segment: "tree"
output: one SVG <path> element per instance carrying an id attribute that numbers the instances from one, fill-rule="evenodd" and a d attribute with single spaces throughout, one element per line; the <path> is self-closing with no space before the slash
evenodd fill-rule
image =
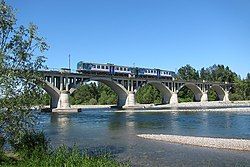
<path id="1" fill-rule="evenodd" d="M 185 66 L 180 68 L 178 71 L 178 77 L 183 80 L 188 80 L 186 81 L 191 80 L 197 80 L 199 79 L 199 75 L 198 71 L 196 71 L 193 67 L 188 64 L 188 65 Z"/>
<path id="2" fill-rule="evenodd" d="M 248 81 L 250 81 L 250 73 L 248 73 L 246 79 Z"/>
<path id="3" fill-rule="evenodd" d="M 201 80 L 210 81 L 212 81 L 212 77 L 210 72 L 207 68 L 206 70 L 203 66 L 203 68 L 201 68 L 200 72 L 200 76 Z"/>
<path id="4" fill-rule="evenodd" d="M 48 49 L 48 47 L 43 38 L 37 36 L 37 28 L 35 25 L 31 24 L 27 27 L 17 25 L 15 14 L 13 8 L 8 5 L 2 0 L 0 3 L 0 75 L 0 126 L 0 133 L 4 134 L 4 137 L 12 144 L 17 144 L 20 142 L 20 138 L 28 131 L 32 129 L 35 122 L 30 109 L 36 103 L 36 99 L 40 97 L 44 92 L 36 85 L 41 85 L 39 81 L 43 77 L 39 75 L 38 70 L 44 68 L 45 57 L 41 54 Z"/>
<path id="5" fill-rule="evenodd" d="M 153 86 L 148 84 L 149 85 L 146 85 L 141 88 L 140 88 L 136 94 L 136 100 L 138 103 L 145 104 L 149 104 L 153 103 L 156 104 L 160 104 L 162 101 L 162 97 L 159 90 L 158 90 L 154 87 Z"/>
<path id="6" fill-rule="evenodd" d="M 194 98 L 194 93 L 191 91 L 193 90 L 191 90 L 185 86 L 183 88 L 182 87 L 178 93 L 178 99 L 180 103 L 183 102 L 191 102 L 195 101 Z"/>

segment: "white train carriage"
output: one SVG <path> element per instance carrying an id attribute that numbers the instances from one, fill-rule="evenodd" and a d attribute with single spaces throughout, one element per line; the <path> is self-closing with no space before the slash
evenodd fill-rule
<path id="1" fill-rule="evenodd" d="M 105 64 L 91 63 L 80 61 L 77 65 L 77 71 L 83 73 L 100 73 L 108 75 L 118 75 L 127 76 L 144 77 L 148 77 L 167 78 L 171 78 L 175 76 L 175 73 L 172 71 L 163 70 L 157 69 L 143 68 L 133 67 L 123 66 L 119 66 L 112 64 L 109 63 Z"/>

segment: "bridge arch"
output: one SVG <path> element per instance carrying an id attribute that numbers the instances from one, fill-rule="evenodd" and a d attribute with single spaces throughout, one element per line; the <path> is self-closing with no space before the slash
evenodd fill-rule
<path id="1" fill-rule="evenodd" d="M 53 108 L 57 108 L 58 103 L 60 96 L 60 91 L 57 87 L 52 85 L 52 84 L 47 81 L 40 81 L 42 82 L 42 86 L 43 90 L 47 92 L 51 98 L 50 107 Z"/>
<path id="2" fill-rule="evenodd" d="M 225 101 L 229 100 L 225 98 L 227 98 L 226 93 L 226 92 L 220 85 L 216 84 L 213 85 L 209 87 L 211 88 L 208 89 L 211 89 L 215 91 L 218 97 L 219 101 Z"/>
<path id="3" fill-rule="evenodd" d="M 126 90 L 124 86 L 112 80 L 113 79 L 105 78 L 93 77 L 86 80 L 87 81 L 97 81 L 102 83 L 106 85 L 112 89 L 118 96 L 118 101 L 117 105 L 120 107 L 126 105 L 128 94 L 129 96 L 129 91 Z M 78 84 L 75 88 L 72 88 L 68 91 L 70 91 L 70 95 L 71 94 L 83 83 Z"/>
<path id="4" fill-rule="evenodd" d="M 177 93 L 179 93 L 182 88 L 186 87 L 192 91 L 194 93 L 195 101 L 201 101 L 201 99 L 203 95 L 203 93 L 200 87 L 193 83 L 186 83 L 184 84 L 178 88 Z"/>
<path id="5" fill-rule="evenodd" d="M 158 90 L 159 90 L 161 94 L 163 97 L 163 104 L 171 103 L 170 102 L 170 100 L 172 96 L 173 92 L 166 86 L 161 82 L 157 81 L 149 81 L 139 86 L 136 90 L 136 92 L 140 89 L 146 85 L 148 85 L 148 84 L 153 86 Z"/>

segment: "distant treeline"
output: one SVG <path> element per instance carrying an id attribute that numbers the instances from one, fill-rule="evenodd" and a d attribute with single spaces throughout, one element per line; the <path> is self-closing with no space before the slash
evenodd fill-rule
<path id="1" fill-rule="evenodd" d="M 229 66 L 219 65 L 214 65 L 210 67 L 206 68 L 202 68 L 201 70 L 197 70 L 190 65 L 186 65 L 178 70 L 177 77 L 176 79 L 182 80 L 193 81 L 197 80 L 202 81 L 204 80 L 207 81 L 226 82 L 235 83 L 230 92 L 229 97 L 231 101 L 244 100 L 250 100 L 250 73 L 248 73 L 245 79 L 241 79 L 241 77 L 234 72 L 230 70 Z M 101 83 L 92 82 L 81 86 L 73 93 L 70 98 L 71 104 L 87 104 L 91 105 L 102 104 L 116 104 L 118 98 L 116 93 L 112 91 L 109 87 Z M 140 88 L 136 94 L 136 100 L 138 103 L 147 104 L 153 103 L 156 104 L 161 104 L 163 98 L 159 91 L 151 85 L 145 85 L 144 87 Z M 194 95 L 192 91 L 186 87 L 184 87 L 179 91 L 178 96 L 179 102 L 190 102 L 194 101 Z M 218 100 L 216 92 L 212 90 L 208 90 L 208 97 L 209 101 L 213 101 Z M 49 97 L 46 93 L 42 101 L 43 104 L 49 104 Z"/>

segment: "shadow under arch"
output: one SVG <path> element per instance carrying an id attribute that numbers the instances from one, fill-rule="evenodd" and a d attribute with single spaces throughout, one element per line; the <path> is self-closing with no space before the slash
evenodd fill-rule
<path id="1" fill-rule="evenodd" d="M 215 85 L 210 86 L 209 90 L 214 90 L 216 93 L 219 101 L 224 101 L 224 100 L 226 93 L 224 89 L 219 85 L 215 84 Z"/>
<path id="2" fill-rule="evenodd" d="M 137 92 L 142 88 L 147 85 L 151 85 L 155 87 L 161 94 L 163 98 L 162 102 L 163 104 L 167 104 L 171 101 L 170 100 L 173 93 L 169 88 L 160 82 L 156 81 L 150 81 L 148 82 L 143 84 L 139 86 L 136 90 L 136 92 Z"/>
<path id="3" fill-rule="evenodd" d="M 190 91 L 191 89 L 191 91 L 194 95 L 194 97 L 195 101 L 200 102 L 201 100 L 201 98 L 203 94 L 202 90 L 199 88 L 201 87 L 199 87 L 193 83 L 186 83 L 184 84 L 180 87 L 179 88 L 177 91 L 177 95 L 181 90 L 182 89 L 185 87 L 189 89 Z"/>
<path id="4" fill-rule="evenodd" d="M 85 82 L 92 81 L 97 81 L 102 83 L 106 85 L 112 89 L 118 96 L 118 99 L 117 106 L 121 107 L 125 105 L 126 103 L 127 98 L 129 93 L 125 88 L 124 86 L 116 82 L 111 79 L 107 78 L 103 78 L 94 77 L 90 78 L 86 80 L 85 81 Z M 70 90 L 70 94 L 73 94 L 75 90 L 76 91 L 79 86 L 83 84 L 83 83 L 84 82 L 80 83 L 74 88 L 71 88 Z"/>

